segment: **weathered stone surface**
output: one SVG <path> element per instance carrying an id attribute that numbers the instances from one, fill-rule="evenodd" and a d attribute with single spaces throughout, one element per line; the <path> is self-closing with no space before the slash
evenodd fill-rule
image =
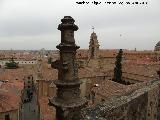
<path id="1" fill-rule="evenodd" d="M 109 99 L 103 103 L 98 105 L 93 108 L 86 108 L 80 111 L 81 114 L 77 117 L 77 119 L 82 120 L 106 120 L 160 120 L 159 113 L 160 115 L 160 110 L 159 106 L 160 102 L 159 100 L 160 92 L 160 82 L 159 80 L 155 80 L 153 81 L 148 83 L 147 85 L 140 89 L 134 91 L 128 94 L 121 96 L 115 96 Z"/>
<path id="2" fill-rule="evenodd" d="M 62 31 L 61 32 L 61 42 L 57 47 L 60 51 L 60 60 L 56 61 L 53 64 L 52 62 L 52 67 L 58 69 L 58 80 L 57 80 L 54 82 L 57 88 L 57 96 L 49 100 L 50 101 L 50 105 L 52 105 L 56 107 L 56 119 L 59 120 L 69 120 L 73 119 L 73 115 L 79 112 L 77 111 L 87 103 L 86 99 L 80 97 L 80 84 L 82 83 L 78 78 L 78 67 L 76 61 L 76 50 L 80 47 L 75 44 L 74 33 L 74 31 L 78 30 L 78 26 L 73 23 L 75 22 L 73 18 L 69 16 L 65 16 L 61 21 L 62 23 L 58 26 L 58 30 Z"/>

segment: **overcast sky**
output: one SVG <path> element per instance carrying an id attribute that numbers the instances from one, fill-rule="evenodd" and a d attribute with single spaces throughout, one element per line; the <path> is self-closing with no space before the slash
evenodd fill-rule
<path id="1" fill-rule="evenodd" d="M 75 24 L 79 26 L 79 30 L 75 32 L 75 38 L 77 45 L 79 45 L 83 48 L 88 48 L 89 45 L 90 35 L 92 32 L 92 26 L 94 26 L 97 34 L 101 49 L 117 49 L 121 48 L 126 49 L 134 49 L 135 47 L 139 50 L 153 50 L 155 45 L 160 39 L 160 0 L 118 0 L 124 2 L 129 1 L 136 2 L 136 1 L 140 2 L 144 1 L 149 3 L 146 5 L 125 5 L 127 4 L 119 5 L 120 4 L 112 5 L 108 5 L 103 2 L 113 1 L 115 0 L 96 0 L 103 3 L 97 5 L 91 4 L 77 4 L 76 1 L 83 1 L 81 0 L 0 0 L 0 49 L 39 49 L 43 48 L 48 49 L 56 49 L 55 46 L 60 43 L 60 31 L 56 28 L 61 22 L 60 20 L 65 16 L 71 16 L 76 20 Z M 83 0 L 86 1 L 91 2 L 94 0 Z"/>

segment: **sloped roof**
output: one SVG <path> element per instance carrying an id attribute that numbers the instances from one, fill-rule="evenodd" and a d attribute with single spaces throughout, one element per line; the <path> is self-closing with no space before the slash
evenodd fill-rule
<path id="1" fill-rule="evenodd" d="M 23 88 L 23 82 L 21 81 L 13 81 L 15 82 L 11 82 L 3 83 L 0 87 L 0 112 L 5 112 L 18 109 L 19 108 L 19 104 L 21 99 L 20 97 L 21 91 Z"/>

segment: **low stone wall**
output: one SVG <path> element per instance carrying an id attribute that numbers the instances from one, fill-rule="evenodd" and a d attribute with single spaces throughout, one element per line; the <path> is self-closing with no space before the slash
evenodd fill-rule
<path id="1" fill-rule="evenodd" d="M 75 116 L 75 120 L 119 120 L 160 120 L 160 80 L 155 80 L 148 83 L 142 88 L 125 94 L 121 96 L 114 96 L 106 101 L 92 108 L 86 108 L 82 110 L 81 111 L 79 115 L 80 116 Z"/>

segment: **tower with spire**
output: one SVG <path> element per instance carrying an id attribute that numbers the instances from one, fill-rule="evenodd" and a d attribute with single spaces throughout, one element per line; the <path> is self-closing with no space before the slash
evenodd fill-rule
<path id="1" fill-rule="evenodd" d="M 94 31 L 94 27 L 92 27 L 93 31 L 90 37 L 89 48 L 89 57 L 88 55 L 89 59 L 97 59 L 99 56 L 99 46 L 100 46 L 98 41 L 96 33 Z"/>

